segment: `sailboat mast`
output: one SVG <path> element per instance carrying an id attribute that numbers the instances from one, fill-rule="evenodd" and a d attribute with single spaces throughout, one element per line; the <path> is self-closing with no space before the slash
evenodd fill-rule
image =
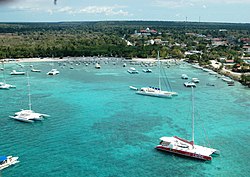
<path id="1" fill-rule="evenodd" d="M 158 68 L 159 72 L 158 70 L 159 74 L 158 72 L 159 85 L 159 89 L 161 90 L 161 85 L 160 72 L 160 63 L 159 50 L 158 52 L 158 57 L 157 55 L 158 61 Z"/>
<path id="2" fill-rule="evenodd" d="M 32 110 L 31 98 L 30 89 L 30 85 L 29 74 L 27 70 L 27 81 L 28 93 L 28 97 L 29 105 L 28 103 L 29 107 L 29 110 Z"/>
<path id="3" fill-rule="evenodd" d="M 3 73 L 3 80 L 4 84 L 6 84 L 5 71 L 4 65 L 4 61 L 2 61 Z"/>
<path id="4" fill-rule="evenodd" d="M 192 89 L 192 142 L 194 146 L 194 94 L 193 87 L 191 87 Z"/>

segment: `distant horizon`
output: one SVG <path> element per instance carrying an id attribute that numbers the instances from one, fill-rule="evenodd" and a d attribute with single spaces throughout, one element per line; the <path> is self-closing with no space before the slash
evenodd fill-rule
<path id="1" fill-rule="evenodd" d="M 67 0 L 57 0 L 56 6 L 53 0 L 13 0 L 9 1 L 5 0 L 6 1 L 0 1 L 0 13 L 1 17 L 0 22 L 51 22 L 100 21 L 173 21 L 182 22 L 186 21 L 190 22 L 235 23 L 250 23 L 250 13 L 249 15 L 250 0 L 191 0 L 140 0 L 136 1 L 132 0 L 120 1 L 118 2 L 114 0 L 104 1 L 98 0 L 92 1 L 84 0 L 77 0 L 70 2 Z"/>
<path id="2" fill-rule="evenodd" d="M 229 22 L 211 21 L 181 21 L 163 20 L 87 20 L 83 21 L 79 20 L 74 20 L 70 21 L 0 21 L 0 23 L 76 23 L 93 22 L 170 22 L 187 23 L 210 23 L 227 24 L 250 24 L 250 22 Z"/>

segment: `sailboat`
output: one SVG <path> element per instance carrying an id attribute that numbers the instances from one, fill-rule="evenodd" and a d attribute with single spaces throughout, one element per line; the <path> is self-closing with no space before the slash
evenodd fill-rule
<path id="1" fill-rule="evenodd" d="M 5 75 L 5 71 L 4 64 L 2 61 L 2 66 L 3 66 L 2 70 L 3 74 L 3 82 L 0 82 L 0 89 L 7 89 L 7 90 L 11 88 L 16 88 L 16 86 L 12 85 L 6 83 Z"/>
<path id="2" fill-rule="evenodd" d="M 27 71 L 27 79 L 28 95 L 28 99 L 29 105 L 28 103 L 29 109 L 27 110 L 22 110 L 18 112 L 16 112 L 14 116 L 9 116 L 9 117 L 19 121 L 31 123 L 32 122 L 34 122 L 34 120 L 43 120 L 44 117 L 49 117 L 49 115 L 45 114 L 37 113 L 32 110 L 31 98 L 30 89 L 30 85 L 29 74 Z"/>
<path id="3" fill-rule="evenodd" d="M 179 94 L 176 92 L 170 91 L 166 91 L 162 90 L 161 85 L 161 74 L 160 69 L 161 65 L 160 67 L 159 54 L 159 50 L 158 52 L 158 58 L 159 74 L 158 83 L 158 87 L 143 87 L 136 92 L 137 94 L 149 96 L 160 97 L 165 97 L 172 98 L 170 97 L 174 96 Z M 169 83 L 168 85 L 170 85 Z"/>
<path id="4" fill-rule="evenodd" d="M 215 149 L 197 145 L 194 142 L 194 103 L 193 90 L 193 86 L 192 89 L 192 141 L 189 141 L 176 136 L 170 137 L 161 137 L 160 140 L 161 140 L 159 144 L 155 148 L 158 150 L 166 151 L 168 152 L 177 154 L 198 159 L 209 161 L 213 160 L 212 159 L 212 156 L 221 154 L 220 153 L 220 151 Z"/>

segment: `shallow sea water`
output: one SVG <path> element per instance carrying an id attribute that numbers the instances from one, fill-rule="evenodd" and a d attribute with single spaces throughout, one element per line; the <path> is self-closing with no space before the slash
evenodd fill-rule
<path id="1" fill-rule="evenodd" d="M 16 64 L 6 64 L 6 79 L 8 83 L 16 85 L 17 89 L 7 90 L 0 90 L 0 155 L 8 155 L 19 156 L 20 163 L 2 171 L 2 177 L 50 177 L 109 176 L 129 177 L 134 176 L 221 176 L 249 176 L 250 170 L 249 154 L 250 150 L 249 136 L 250 132 L 250 90 L 237 83 L 234 87 L 230 87 L 220 79 L 201 70 L 193 68 L 186 64 L 173 66 L 165 69 L 172 88 L 180 94 L 172 99 L 150 97 L 135 94 L 129 87 L 130 85 L 138 87 L 147 86 L 157 86 L 158 78 L 157 67 L 152 67 L 153 74 L 140 72 L 143 68 L 137 65 L 133 66 L 138 69 L 140 73 L 136 75 L 127 73 L 128 65 L 124 68 L 120 62 L 115 65 L 101 63 L 102 68 L 99 70 L 95 69 L 93 64 L 86 66 L 82 64 L 70 69 L 68 63 L 63 69 L 56 62 L 52 65 L 59 70 L 61 74 L 54 76 L 45 75 L 52 68 L 51 63 L 24 63 L 26 69 L 31 64 L 36 68 L 41 69 L 42 73 L 30 73 L 32 104 L 34 111 L 51 115 L 43 121 L 30 124 L 16 121 L 7 117 L 21 109 L 27 109 L 28 105 L 27 88 L 27 81 L 25 76 L 12 76 L 7 74 L 13 69 L 20 69 Z M 191 77 L 197 77 L 201 81 L 195 89 L 195 143 L 201 145 L 208 145 L 221 151 L 221 156 L 213 158 L 212 162 L 205 162 L 158 151 L 153 148 L 159 143 L 159 138 L 163 136 L 176 136 L 191 139 L 191 89 L 183 86 L 184 81 L 180 75 L 184 73 Z M 215 83 L 214 87 L 205 85 L 207 83 Z"/>

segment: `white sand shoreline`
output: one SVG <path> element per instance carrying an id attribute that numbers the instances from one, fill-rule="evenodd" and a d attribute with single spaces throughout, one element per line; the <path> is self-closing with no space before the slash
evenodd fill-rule
<path id="1" fill-rule="evenodd" d="M 90 57 L 67 57 L 60 59 L 62 58 L 52 58 L 46 57 L 44 58 L 26 58 L 10 59 L 11 58 L 0 59 L 0 61 L 2 61 L 6 63 L 19 63 L 40 62 L 58 62 L 65 61 L 80 60 L 84 61 L 85 60 L 93 59 L 98 60 L 98 59 L 100 60 L 103 58 Z M 145 62 L 157 62 L 157 59 L 155 58 L 133 58 L 129 60 L 128 60 L 124 58 L 123 59 L 128 61 Z M 183 58 L 182 60 L 176 59 L 162 59 L 159 61 L 164 62 L 170 62 L 183 61 Z M 103 57 L 111 59 L 113 57 Z"/>
<path id="2" fill-rule="evenodd" d="M 35 62 L 47 62 L 54 61 L 52 62 L 57 61 L 65 61 L 68 59 L 64 58 L 66 59 L 52 58 L 20 58 L 18 59 L 1 59 L 0 61 L 2 60 L 3 62 L 8 63 L 20 63 L 18 62 L 22 63 Z"/>

